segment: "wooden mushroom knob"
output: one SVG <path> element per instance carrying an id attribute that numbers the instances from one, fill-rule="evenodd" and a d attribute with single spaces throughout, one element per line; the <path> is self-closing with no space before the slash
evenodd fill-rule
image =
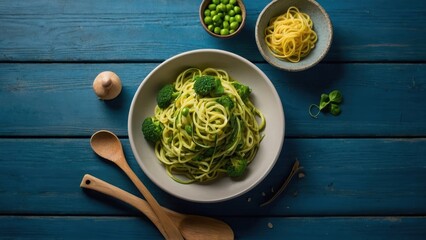
<path id="1" fill-rule="evenodd" d="M 122 89 L 122 86 L 120 78 L 113 72 L 109 71 L 105 71 L 98 74 L 93 83 L 93 87 L 94 91 L 99 98 L 103 100 L 109 100 L 113 99 L 119 95 Z"/>

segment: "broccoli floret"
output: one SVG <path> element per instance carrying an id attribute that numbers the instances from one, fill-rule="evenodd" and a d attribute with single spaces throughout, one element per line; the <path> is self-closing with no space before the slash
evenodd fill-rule
<path id="1" fill-rule="evenodd" d="M 163 109 L 168 107 L 179 94 L 180 93 L 176 92 L 172 84 L 167 84 L 161 88 L 157 95 L 157 103 L 159 107 Z"/>
<path id="2" fill-rule="evenodd" d="M 160 140 L 162 136 L 163 128 L 164 128 L 160 121 L 157 120 L 152 117 L 146 117 L 142 124 L 142 131 L 144 136 L 146 140 L 152 143 L 155 143 Z"/>
<path id="3" fill-rule="evenodd" d="M 218 103 L 222 105 L 229 110 L 233 109 L 234 105 L 234 101 L 227 95 L 224 95 L 222 96 L 216 100 Z"/>
<path id="4" fill-rule="evenodd" d="M 204 75 L 202 76 L 198 76 L 195 78 L 194 89 L 196 93 L 202 97 L 208 96 L 215 97 L 222 96 L 220 95 L 224 94 L 224 89 L 221 83 L 220 79 L 217 78 L 213 76 L 208 75 Z"/>
<path id="5" fill-rule="evenodd" d="M 245 101 L 249 98 L 250 95 L 252 90 L 247 86 L 237 82 L 234 82 L 233 85 L 237 91 L 242 100 Z"/>
<path id="6" fill-rule="evenodd" d="M 227 168 L 227 172 L 228 176 L 233 177 L 242 177 L 245 172 L 247 168 L 248 162 L 246 159 L 240 158 L 232 158 L 229 163 Z"/>

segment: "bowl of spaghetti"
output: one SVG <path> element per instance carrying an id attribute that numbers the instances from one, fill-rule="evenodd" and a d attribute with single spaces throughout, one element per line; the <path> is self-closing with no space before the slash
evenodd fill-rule
<path id="1" fill-rule="evenodd" d="M 300 71 L 305 70 L 314 66 L 324 58 L 330 48 L 333 36 L 333 30 L 331 21 L 326 11 L 315 0 L 275 0 L 268 4 L 259 15 L 256 24 L 255 35 L 256 43 L 261 54 L 266 61 L 277 68 L 289 71 Z"/>
<path id="2" fill-rule="evenodd" d="M 254 187 L 266 177 L 279 157 L 284 139 L 285 122 L 283 106 L 274 86 L 265 74 L 255 65 L 241 56 L 226 51 L 214 49 L 200 49 L 181 53 L 166 60 L 149 73 L 139 86 L 134 96 L 129 110 L 128 125 L 129 141 L 135 158 L 145 174 L 159 187 L 170 194 L 182 199 L 195 202 L 218 202 L 232 199 L 245 193 Z M 163 100 L 168 100 L 165 105 Z"/>

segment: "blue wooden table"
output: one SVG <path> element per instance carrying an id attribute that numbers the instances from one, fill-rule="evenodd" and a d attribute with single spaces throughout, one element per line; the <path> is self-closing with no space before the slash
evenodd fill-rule
<path id="1" fill-rule="evenodd" d="M 135 194 L 137 190 L 123 173 L 103 161 L 92 152 L 89 143 L 90 135 L 101 128 L 113 131 L 121 138 L 130 165 L 162 205 L 179 212 L 211 216 L 227 222 L 233 229 L 238 239 L 426 239 L 426 3 L 421 0 L 318 0 L 329 14 L 334 26 L 334 39 L 330 52 L 318 66 L 303 72 L 291 73 L 279 70 L 266 63 L 258 52 L 254 37 L 254 29 L 257 16 L 270 0 L 245 0 L 248 18 L 242 33 L 235 38 L 224 40 L 213 38 L 202 29 L 198 17 L 199 1 L 163 0 L 129 1 L 97 0 L 32 0 L 12 1 L 0 0 L 0 239 L 158 239 L 162 236 L 148 219 L 129 206 L 100 194 L 80 189 L 79 185 L 83 175 L 89 173 Z M 127 117 L 133 94 L 147 74 L 166 59 L 179 53 L 200 48 L 213 48 L 231 51 L 252 61 L 271 79 L 281 97 L 286 117 L 286 131 L 284 147 L 276 165 L 264 181 L 243 196 L 225 202 L 210 204 L 193 203 L 178 199 L 162 191 L 147 178 L 132 156 L 127 133 Z M 116 100 L 105 102 L 97 99 L 92 89 L 92 83 L 97 74 L 106 70 L 115 71 L 121 78 L 124 90 Z M 317 120 L 308 115 L 309 104 L 318 103 L 320 94 L 339 88 L 344 96 L 341 116 L 321 115 Z M 270 198 L 283 182 L 296 158 L 303 167 L 304 178 L 296 177 L 284 192 L 271 204 L 262 208 L 258 205 Z"/>

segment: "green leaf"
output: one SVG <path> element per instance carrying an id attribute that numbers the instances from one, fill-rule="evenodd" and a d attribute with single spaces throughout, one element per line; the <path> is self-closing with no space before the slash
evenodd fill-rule
<path id="1" fill-rule="evenodd" d="M 324 112 L 329 110 L 329 106 L 330 102 L 321 102 L 319 106 L 320 111 L 323 111 Z"/>
<path id="2" fill-rule="evenodd" d="M 322 109 L 327 110 L 327 106 L 329 105 L 330 101 L 329 96 L 326 94 L 321 94 L 320 102 L 319 106 L 319 110 L 321 111 L 324 110 Z"/>
<path id="3" fill-rule="evenodd" d="M 330 101 L 329 96 L 328 94 L 321 94 L 320 102 L 329 102 Z"/>
<path id="4" fill-rule="evenodd" d="M 340 114 L 341 110 L 339 104 L 343 102 L 343 97 L 340 91 L 339 90 L 335 90 L 327 94 L 323 93 L 322 95 L 321 93 L 320 101 L 319 105 L 312 104 L 309 108 L 309 113 L 311 117 L 316 118 L 319 114 L 321 112 L 329 112 L 334 115 L 336 116 Z M 319 110 L 316 114 L 312 113 L 312 110 L 314 107 Z"/>
<path id="5" fill-rule="evenodd" d="M 340 114 L 341 113 L 341 109 L 340 109 L 339 105 L 332 103 L 331 106 L 330 113 L 336 116 Z"/>
<path id="6" fill-rule="evenodd" d="M 330 102 L 337 103 L 341 103 L 343 101 L 343 97 L 340 91 L 336 90 L 332 91 L 329 95 Z"/>

